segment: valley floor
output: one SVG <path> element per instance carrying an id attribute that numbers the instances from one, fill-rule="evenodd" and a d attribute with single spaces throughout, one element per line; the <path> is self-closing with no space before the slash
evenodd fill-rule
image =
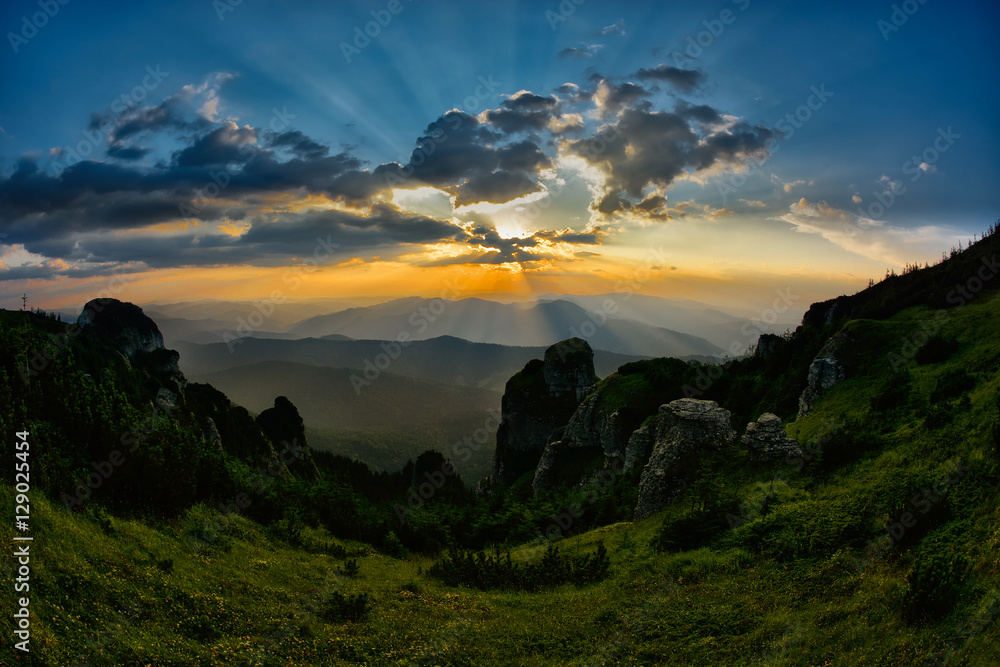
<path id="1" fill-rule="evenodd" d="M 611 552 L 613 573 L 608 580 L 582 589 L 566 586 L 538 593 L 498 593 L 448 588 L 424 575 L 432 560 L 422 558 L 392 559 L 357 543 L 344 545 L 358 554 L 359 573 L 355 578 L 337 574 L 345 560 L 292 548 L 264 534 L 256 524 L 234 515 L 197 554 L 188 538 L 218 514 L 203 506 L 193 508 L 181 519 L 158 526 L 101 516 L 73 515 L 41 498 L 35 505 L 32 591 L 33 631 L 30 662 L 13 650 L 8 635 L 1 650 L 20 659 L 5 664 L 64 665 L 558 665 L 997 665 L 999 596 L 988 592 L 935 626 L 908 625 L 900 616 L 905 586 L 893 562 L 875 563 L 861 571 L 846 550 L 824 559 L 804 558 L 789 562 L 758 558 L 741 549 L 688 551 L 669 555 L 655 553 L 648 547 L 660 520 L 611 525 L 562 542 L 570 552 L 604 542 Z M 371 610 L 362 621 L 327 621 L 336 593 L 369 593 Z M 514 559 L 538 557 L 540 546 L 516 549 Z M 326 534 L 309 532 L 306 545 L 332 541 Z M 0 503 L 12 503 L 11 488 L 2 486 Z M 11 596 L 4 596 L 4 616 L 10 617 Z M 995 531 L 990 548 L 1000 546 L 1000 531 Z M 932 655 L 949 656 L 947 663 L 930 660 Z"/>

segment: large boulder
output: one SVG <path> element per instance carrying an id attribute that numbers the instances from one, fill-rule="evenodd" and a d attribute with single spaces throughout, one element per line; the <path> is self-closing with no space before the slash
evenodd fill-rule
<path id="1" fill-rule="evenodd" d="M 750 422 L 740 442 L 748 448 L 751 461 L 763 462 L 785 460 L 788 456 L 797 457 L 802 456 L 802 450 L 794 439 L 788 438 L 781 420 L 777 415 L 770 413 L 765 413 L 755 422 Z"/>
<path id="2" fill-rule="evenodd" d="M 508 381 L 501 402 L 501 423 L 497 433 L 497 444 L 494 460 L 494 468 L 484 488 L 508 487 L 524 474 L 535 469 L 551 436 L 556 429 L 565 426 L 581 402 L 598 380 L 594 370 L 593 351 L 587 342 L 574 337 L 547 348 L 543 360 L 532 360 Z"/>
<path id="3" fill-rule="evenodd" d="M 834 386 L 846 378 L 846 372 L 843 364 L 839 357 L 841 348 L 849 342 L 844 333 L 838 333 L 825 343 L 810 365 L 807 378 L 807 385 L 801 394 L 799 400 L 799 411 L 797 417 L 800 418 L 808 414 L 823 391 Z"/>
<path id="4" fill-rule="evenodd" d="M 102 337 L 115 343 L 129 360 L 134 360 L 140 353 L 151 353 L 164 348 L 163 337 L 156 324 L 137 305 L 112 299 L 94 299 L 87 303 L 77 320 L 77 324 L 84 329 L 92 328 Z"/>
<path id="5" fill-rule="evenodd" d="M 683 398 L 660 407 L 656 420 L 654 446 L 653 451 L 641 475 L 638 500 L 635 510 L 635 520 L 643 519 L 655 513 L 674 500 L 694 478 L 698 470 L 702 454 L 705 450 L 723 448 L 735 439 L 736 434 L 731 425 L 731 414 L 713 401 Z"/>

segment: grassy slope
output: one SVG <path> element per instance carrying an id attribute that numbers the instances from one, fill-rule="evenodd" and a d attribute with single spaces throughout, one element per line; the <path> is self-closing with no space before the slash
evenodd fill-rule
<path id="1" fill-rule="evenodd" d="M 473 665 L 662 664 L 913 665 L 954 643 L 953 665 L 996 665 L 1000 640 L 1000 588 L 1000 511 L 989 427 L 997 419 L 1000 299 L 984 296 L 953 314 L 944 331 L 962 344 L 943 364 L 911 365 L 913 391 L 909 405 L 872 416 L 883 425 L 881 448 L 820 476 L 790 473 L 774 483 L 776 497 L 766 518 L 751 510 L 743 527 L 719 530 L 710 547 L 663 555 L 648 545 L 662 522 L 686 516 L 686 502 L 643 522 L 610 526 L 564 541 L 563 550 L 589 549 L 600 539 L 611 549 L 613 577 L 585 590 L 567 586 L 539 594 L 507 594 L 447 588 L 420 574 L 432 561 L 418 557 L 400 561 L 371 553 L 359 558 L 361 577 L 328 579 L 333 589 L 371 592 L 374 608 L 365 622 L 327 623 L 310 610 L 338 560 L 273 543 L 253 523 L 239 519 L 202 555 L 193 554 L 183 535 L 201 525 L 210 510 L 196 507 L 178 521 L 155 528 L 115 518 L 110 536 L 86 515 L 72 515 L 33 494 L 35 653 L 61 665 L 88 654 L 87 641 L 104 645 L 88 665 L 244 665 L 256 654 L 263 665 L 408 664 Z M 885 354 L 933 312 L 913 308 L 885 322 L 857 321 L 848 325 L 880 348 L 860 351 L 859 375 L 828 391 L 811 415 L 789 426 L 790 435 L 811 443 L 833 422 L 871 415 L 870 398 L 890 374 Z M 972 565 L 956 607 L 937 623 L 905 622 L 907 574 L 931 547 L 967 554 Z M 947 494 L 948 516 L 917 528 L 927 533 L 921 540 L 896 547 L 859 570 L 852 557 L 862 557 L 865 542 L 884 534 L 881 523 L 896 519 L 912 494 L 941 476 L 955 458 L 973 470 Z M 937 379 L 952 368 L 964 368 L 978 377 L 968 407 L 955 408 L 952 423 L 925 423 L 920 416 Z M 749 468 L 741 451 L 727 464 L 738 493 L 751 507 L 782 464 L 769 470 Z M 978 613 L 987 621 L 981 633 L 969 632 L 967 621 Z M 0 504 L 12 505 L 11 488 L 0 486 Z M 532 558 L 538 547 L 522 547 L 514 558 Z M 135 617 L 120 616 L 124 603 L 139 609 Z M 10 614 L 11 595 L 3 595 L 1 614 Z M 414 581 L 419 594 L 401 588 Z M 172 570 L 156 564 L 173 558 Z"/>

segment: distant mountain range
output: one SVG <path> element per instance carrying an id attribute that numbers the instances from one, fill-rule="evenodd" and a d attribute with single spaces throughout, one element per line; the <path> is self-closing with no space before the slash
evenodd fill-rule
<path id="1" fill-rule="evenodd" d="M 448 336 L 443 336 L 429 340 L 413 341 L 406 346 L 373 340 L 338 340 L 314 338 L 291 340 L 247 338 L 235 343 L 198 344 L 178 341 L 174 346 L 181 353 L 180 364 L 185 373 L 193 377 L 200 377 L 220 371 L 271 361 L 289 362 L 300 365 L 354 370 L 343 376 L 343 386 L 354 391 L 349 377 L 353 374 L 365 381 L 373 381 L 385 373 L 452 385 L 481 388 L 501 392 L 507 380 L 530 360 L 542 354 L 544 347 L 516 347 L 485 343 L 476 343 Z M 622 364 L 644 357 L 597 351 L 595 355 L 595 368 L 600 376 L 610 375 Z M 266 384 L 271 380 L 265 376 L 258 376 L 255 381 Z"/>
<path id="2" fill-rule="evenodd" d="M 444 336 L 452 336 L 470 341 L 518 346 L 544 347 L 570 337 L 585 338 L 594 349 L 634 355 L 687 357 L 693 355 L 724 356 L 723 348 L 700 336 L 621 317 L 619 304 L 629 305 L 620 294 L 585 298 L 586 307 L 565 299 L 535 302 L 506 304 L 474 298 L 451 301 L 410 297 L 362 308 L 351 308 L 335 313 L 309 318 L 289 330 L 301 337 L 317 337 L 335 333 L 358 339 L 396 340 L 400 335 L 418 340 Z M 696 311 L 688 311 L 693 324 L 697 320 Z M 703 318 L 696 324 L 703 329 L 707 321 Z"/>
<path id="3" fill-rule="evenodd" d="M 167 344 L 175 347 L 181 341 L 205 344 L 242 338 L 293 339 L 308 338 L 380 340 L 423 340 L 449 336 L 475 342 L 520 347 L 543 347 L 572 336 L 584 338 L 596 350 L 646 357 L 710 358 L 742 353 L 763 332 L 755 326 L 748 328 L 749 320 L 695 301 L 625 293 L 593 295 L 544 295 L 527 302 L 503 303 L 477 298 L 450 300 L 407 297 L 367 306 L 340 302 L 264 304 L 228 301 L 149 305 L 145 309 L 157 320 Z M 794 328 L 795 322 L 764 326 L 765 332 Z"/>

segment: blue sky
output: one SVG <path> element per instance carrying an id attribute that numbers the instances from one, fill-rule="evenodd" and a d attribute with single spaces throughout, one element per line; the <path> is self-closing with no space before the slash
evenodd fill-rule
<path id="1" fill-rule="evenodd" d="M 797 281 L 808 294 L 839 293 L 906 261 L 932 261 L 949 246 L 982 230 L 998 217 L 996 108 L 1000 107 L 1000 48 L 995 37 L 1000 11 L 994 3 L 947 3 L 635 2 L 491 3 L 398 1 L 333 3 L 205 0 L 167 3 L 53 2 L 43 22 L 39 2 L 4 2 L 0 22 L 6 37 L 0 64 L 6 94 L 0 111 L 0 290 L 6 296 L 30 288 L 56 303 L 81 299 L 107 276 L 125 272 L 136 277 L 137 296 L 171 298 L 193 271 L 224 293 L 235 275 L 257 269 L 245 289 L 267 290 L 268 272 L 295 265 L 324 230 L 341 240 L 307 296 L 321 294 L 334 282 L 352 294 L 394 294 L 377 276 L 392 274 L 420 293 L 432 292 L 448 272 L 463 271 L 477 291 L 607 291 L 603 282 L 635 268 L 645 247 L 665 247 L 670 259 L 646 291 L 708 298 L 721 286 L 741 296 Z M 196 179 L 218 171 L 241 145 L 249 150 L 231 167 L 234 185 L 207 199 Z M 426 165 L 413 164 L 419 138 L 439 148 Z M 380 16 L 384 23 L 366 45 L 355 33 Z M 392 165 L 413 173 L 391 183 L 382 178 Z M 92 150 L 78 162 L 60 150 L 81 145 Z M 118 138 L 94 133 L 102 119 Z M 803 122 L 780 121 L 798 109 Z M 524 212 L 533 202 L 543 210 L 534 217 Z M 613 136 L 608 151 L 592 151 Z"/>

